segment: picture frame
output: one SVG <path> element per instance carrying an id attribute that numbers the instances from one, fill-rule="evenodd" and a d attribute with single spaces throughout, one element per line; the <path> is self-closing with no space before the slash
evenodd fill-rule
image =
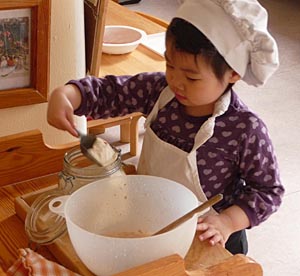
<path id="1" fill-rule="evenodd" d="M 100 76 L 100 68 L 102 52 L 102 45 L 104 30 L 106 14 L 107 14 L 108 0 L 84 0 L 84 12 L 85 34 L 85 38 L 86 60 L 86 73 L 89 75 Z"/>
<path id="2" fill-rule="evenodd" d="M 49 66 L 50 44 L 50 27 L 51 5 L 51 0 L 16 0 L 12 1 L 0 1 L 0 108 L 7 108 L 42 103 L 47 101 L 49 85 Z"/>

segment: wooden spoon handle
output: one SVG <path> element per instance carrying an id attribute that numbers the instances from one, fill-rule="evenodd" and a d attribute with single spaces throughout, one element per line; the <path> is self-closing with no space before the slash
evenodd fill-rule
<path id="1" fill-rule="evenodd" d="M 165 227 L 158 231 L 153 234 L 154 235 L 161 234 L 165 232 L 169 231 L 173 229 L 182 223 L 189 219 L 195 214 L 202 211 L 211 206 L 222 200 L 223 196 L 222 194 L 217 194 L 202 204 L 192 210 L 184 215 Z"/>

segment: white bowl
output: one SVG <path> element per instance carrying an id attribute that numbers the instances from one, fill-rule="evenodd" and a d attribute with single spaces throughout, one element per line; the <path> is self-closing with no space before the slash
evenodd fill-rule
<path id="1" fill-rule="evenodd" d="M 103 38 L 103 42 L 102 49 L 103 53 L 112 54 L 122 54 L 129 53 L 136 49 L 139 44 L 146 38 L 146 33 L 142 30 L 133 27 L 127 26 L 121 26 L 111 25 L 109 26 L 105 26 Z"/>
<path id="2" fill-rule="evenodd" d="M 154 260 L 174 254 L 178 254 L 184 258 L 192 242 L 196 230 L 197 216 L 193 217 L 176 228 L 160 235 L 136 237 L 132 238 L 118 237 L 120 233 L 130 233 L 151 235 L 179 217 L 196 207 L 199 203 L 196 196 L 184 186 L 173 181 L 158 177 L 137 175 L 129 175 L 125 176 L 114 177 L 96 181 L 81 188 L 69 196 L 56 198 L 50 202 L 49 209 L 66 217 L 68 232 L 73 246 L 77 254 L 82 261 L 94 274 L 104 276 L 111 275 Z"/>

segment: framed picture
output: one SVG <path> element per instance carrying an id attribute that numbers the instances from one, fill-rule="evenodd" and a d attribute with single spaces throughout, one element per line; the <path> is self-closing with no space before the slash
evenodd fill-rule
<path id="1" fill-rule="evenodd" d="M 102 51 L 102 45 L 106 13 L 108 4 L 108 0 L 84 0 L 84 11 L 85 33 L 85 38 L 86 60 L 86 70 L 89 75 L 99 76 L 100 72 L 100 68 Z"/>
<path id="2" fill-rule="evenodd" d="M 38 1 L 26 0 L 16 0 L 12 1 L 0 1 L 0 108 L 4 108 L 42 103 L 47 101 L 48 90 L 49 86 L 49 62 L 50 40 L 50 0 L 42 0 Z"/>

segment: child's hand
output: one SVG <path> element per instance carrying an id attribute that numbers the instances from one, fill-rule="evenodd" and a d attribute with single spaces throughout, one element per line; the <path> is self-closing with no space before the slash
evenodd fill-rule
<path id="1" fill-rule="evenodd" d="M 220 214 L 214 215 L 210 215 L 203 217 L 198 218 L 197 230 L 203 232 L 199 235 L 200 240 L 209 240 L 210 244 L 214 245 L 219 242 L 223 247 L 231 234 L 242 229 L 244 229 L 250 226 L 250 222 L 245 212 L 237 205 L 234 205 L 224 210 Z"/>
<path id="2" fill-rule="evenodd" d="M 214 244 L 220 243 L 225 248 L 225 244 L 231 233 L 230 227 L 227 227 L 226 219 L 224 218 L 220 215 L 210 215 L 206 217 L 202 217 L 198 218 L 197 232 L 198 231 L 202 232 L 199 236 L 199 237 L 201 241 L 208 240 L 211 245 L 216 245 Z"/>
<path id="3" fill-rule="evenodd" d="M 80 105 L 81 100 L 81 96 L 78 88 L 72 85 L 67 85 L 60 87 L 56 88 L 52 93 L 48 103 L 47 118 L 48 123 L 53 126 L 59 129 L 68 131 L 72 135 L 77 137 L 78 135 L 75 129 L 74 120 L 73 114 L 75 109 Z"/>

